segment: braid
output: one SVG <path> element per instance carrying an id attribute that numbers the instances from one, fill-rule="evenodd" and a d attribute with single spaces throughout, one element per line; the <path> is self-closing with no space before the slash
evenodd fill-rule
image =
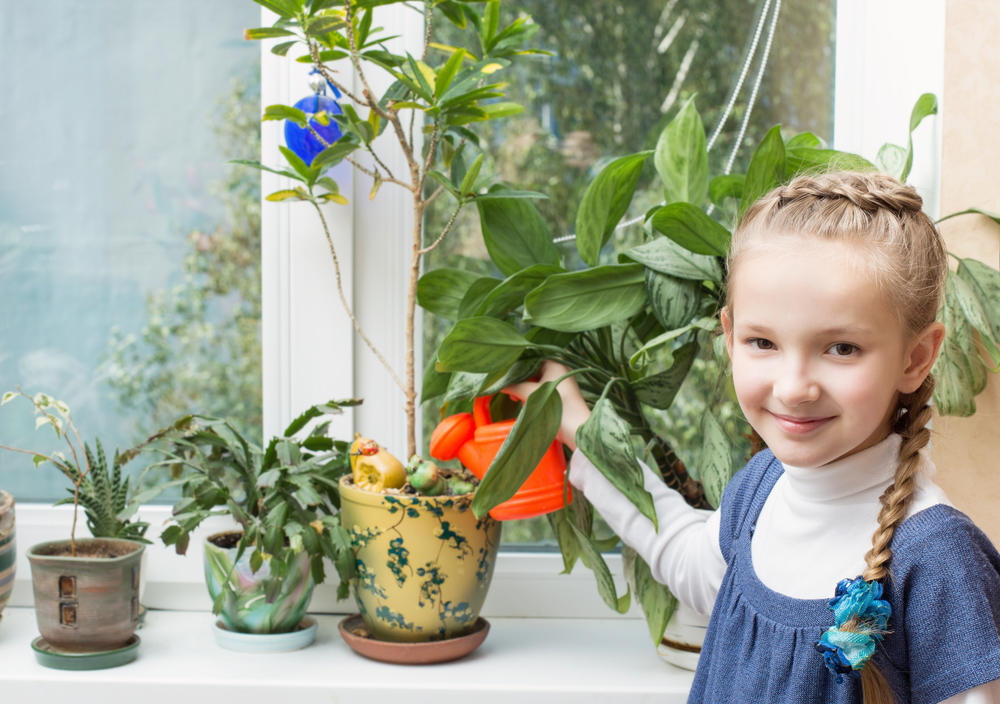
<path id="1" fill-rule="evenodd" d="M 918 213 L 922 207 L 922 200 L 916 192 L 881 174 L 858 174 L 855 179 L 843 179 L 828 183 L 809 178 L 797 179 L 784 187 L 777 189 L 777 206 L 782 207 L 801 199 L 831 200 L 844 199 L 869 215 L 876 213 L 882 210 L 887 210 L 899 217 L 906 213 Z"/>
<path id="2" fill-rule="evenodd" d="M 879 527 L 873 536 L 872 547 L 865 556 L 866 568 L 862 576 L 867 581 L 882 580 L 888 575 L 888 565 L 892 555 L 890 545 L 896 528 L 905 517 L 907 506 L 915 488 L 916 471 L 919 464 L 919 451 L 929 443 L 930 433 L 926 426 L 931 416 L 930 400 L 934 386 L 933 376 L 928 375 L 917 391 L 901 396 L 899 403 L 899 411 L 893 428 L 902 438 L 899 454 L 899 464 L 896 470 L 893 482 L 880 497 L 881 509 L 878 516 Z"/>

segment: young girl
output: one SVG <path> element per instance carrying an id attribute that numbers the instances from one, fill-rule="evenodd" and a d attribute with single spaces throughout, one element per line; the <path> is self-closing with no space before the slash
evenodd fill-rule
<path id="1" fill-rule="evenodd" d="M 637 550 L 678 599 L 711 618 L 689 702 L 723 703 L 783 702 L 1000 704 L 1000 554 L 968 518 L 952 507 L 932 478 L 934 470 L 928 452 L 932 367 L 946 331 L 934 318 L 941 302 L 946 260 L 941 239 L 915 191 L 885 175 L 843 173 L 799 178 L 765 196 L 746 212 L 734 233 L 728 269 L 728 300 L 721 314 L 737 395 L 745 416 L 767 446 L 729 483 L 717 512 L 693 510 L 646 467 L 646 488 L 654 495 L 659 531 L 579 452 L 574 452 L 569 476 L 623 540 Z M 590 413 L 572 377 L 559 384 L 564 406 L 560 439 L 575 450 L 575 432 Z M 550 362 L 543 371 L 543 381 L 560 377 L 566 370 Z M 535 386 L 530 381 L 510 388 L 512 395 L 524 398 Z"/>

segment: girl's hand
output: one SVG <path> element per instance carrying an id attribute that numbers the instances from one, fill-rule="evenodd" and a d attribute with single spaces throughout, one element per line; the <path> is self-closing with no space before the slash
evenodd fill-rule
<path id="1" fill-rule="evenodd" d="M 575 378 L 571 376 L 565 379 L 556 386 L 562 400 L 563 410 L 558 439 L 572 450 L 576 449 L 575 437 L 577 430 L 590 416 L 590 410 L 583 398 Z M 541 378 L 537 381 L 526 381 L 506 387 L 503 392 L 519 401 L 525 399 L 543 383 L 557 379 L 570 371 L 566 366 L 547 359 L 541 368 Z"/>

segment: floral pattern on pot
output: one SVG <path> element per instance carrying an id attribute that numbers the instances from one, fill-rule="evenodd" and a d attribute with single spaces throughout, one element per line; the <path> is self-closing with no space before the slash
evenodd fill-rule
<path id="1" fill-rule="evenodd" d="M 16 565 L 15 519 L 14 502 L 13 496 L 7 492 L 0 490 L 0 615 L 7 603 L 13 590 Z"/>
<path id="2" fill-rule="evenodd" d="M 256 572 L 251 569 L 249 549 L 236 561 L 237 548 L 221 548 L 212 541 L 228 534 L 238 537 L 240 533 L 221 533 L 207 537 L 205 544 L 205 576 L 208 590 L 214 604 L 223 594 L 219 617 L 229 630 L 245 633 L 285 633 L 293 630 L 305 616 L 315 584 L 310 568 L 309 555 L 303 550 L 297 554 L 275 594 L 267 594 L 266 581 L 271 575 L 270 561 L 266 560 Z"/>
<path id="3" fill-rule="evenodd" d="M 381 494 L 358 488 L 346 477 L 341 480 L 341 520 L 351 537 L 355 558 L 355 578 L 352 585 L 356 601 L 367 628 L 376 639 L 409 642 L 440 640 L 464 635 L 474 627 L 491 582 L 500 536 L 500 523 L 491 518 L 476 519 L 471 509 L 473 495 L 428 497 L 400 494 Z"/>

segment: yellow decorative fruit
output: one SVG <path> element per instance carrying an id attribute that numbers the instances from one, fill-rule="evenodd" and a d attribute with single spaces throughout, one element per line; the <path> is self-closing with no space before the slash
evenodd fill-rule
<path id="1" fill-rule="evenodd" d="M 354 482 L 358 487 L 369 491 L 380 492 L 386 489 L 397 489 L 402 487 L 407 479 L 406 471 L 402 463 L 373 439 L 356 434 L 355 439 L 350 448 L 350 460 Z"/>

